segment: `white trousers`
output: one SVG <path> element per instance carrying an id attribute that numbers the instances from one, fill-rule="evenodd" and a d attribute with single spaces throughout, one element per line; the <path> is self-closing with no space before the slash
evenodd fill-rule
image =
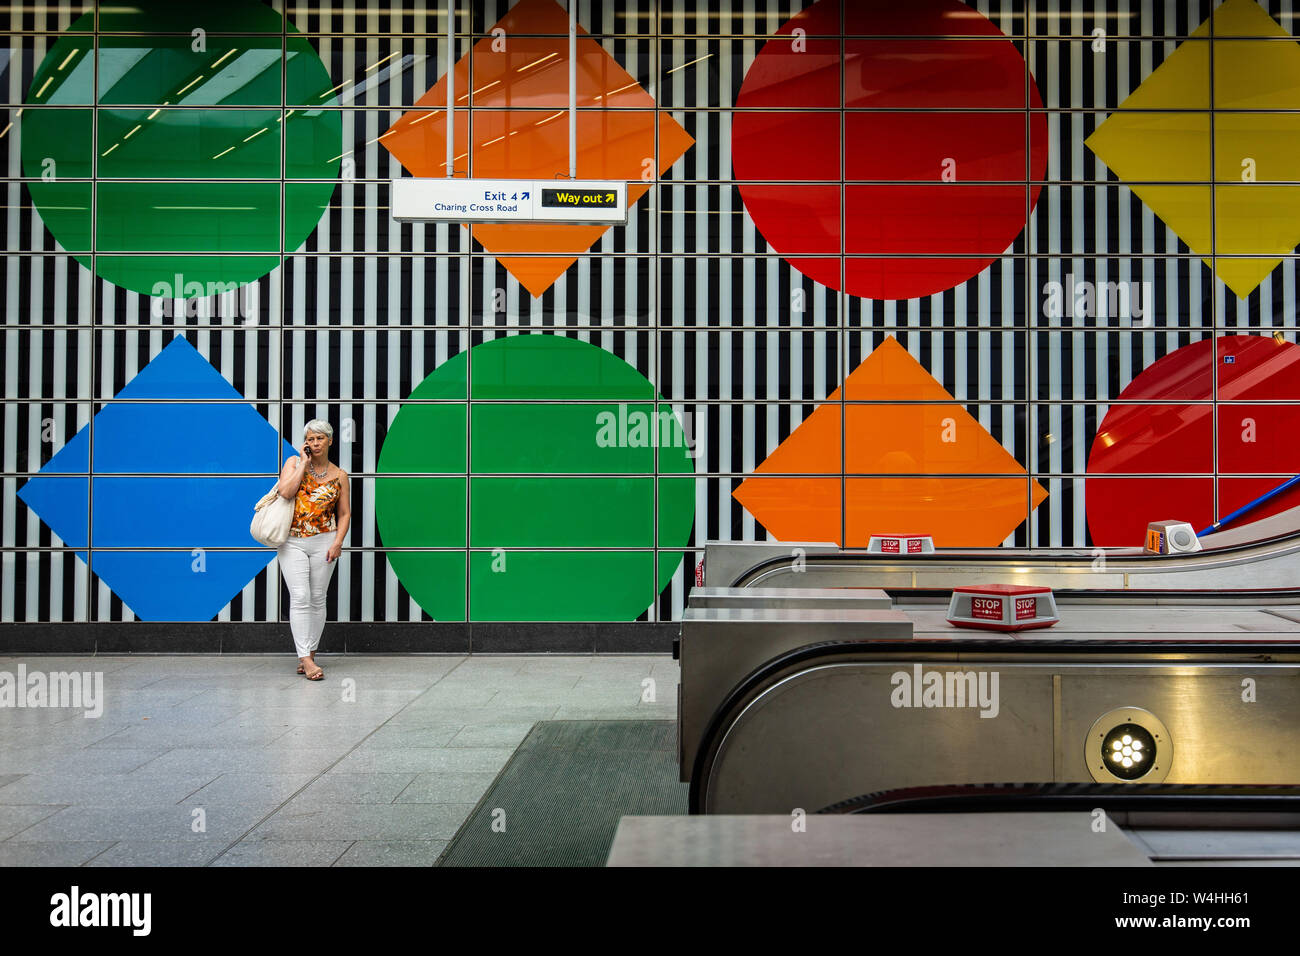
<path id="1" fill-rule="evenodd" d="M 333 533 L 322 533 L 305 537 L 290 536 L 278 550 L 280 569 L 290 593 L 290 624 L 298 658 L 307 657 L 317 649 L 324 628 L 328 587 L 338 561 L 326 561 L 326 554 L 334 538 Z"/>

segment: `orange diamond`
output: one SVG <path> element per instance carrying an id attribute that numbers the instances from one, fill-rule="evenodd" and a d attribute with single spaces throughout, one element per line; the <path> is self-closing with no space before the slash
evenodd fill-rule
<path id="1" fill-rule="evenodd" d="M 832 541 L 848 547 L 866 546 L 871 534 L 931 534 L 939 547 L 995 546 L 1005 539 L 1048 494 L 1036 481 L 1028 480 L 1026 470 L 894 338 L 888 337 L 844 381 L 732 494 L 777 540 Z M 841 489 L 841 406 L 848 421 L 843 464 L 848 473 L 885 474 L 899 477 L 845 479 Z M 880 404 L 839 406 L 842 391 L 845 401 L 902 402 L 933 402 L 942 404 Z M 847 543 L 841 541 L 841 493 L 847 503 Z M 803 472 L 833 477 L 775 477 Z M 944 475 L 986 475 L 991 477 L 935 477 Z"/>
<path id="2" fill-rule="evenodd" d="M 505 35 L 484 37 L 473 48 L 473 171 L 476 178 L 553 179 L 568 172 L 568 13 L 552 0 L 521 0 L 496 25 Z M 655 109 L 654 99 L 580 26 L 577 31 L 577 178 L 628 181 L 629 207 L 649 191 L 646 173 L 663 173 L 695 142 L 672 117 Z M 542 295 L 576 260 L 599 240 L 609 226 L 532 224 L 474 225 L 472 236 L 535 297 Z M 446 75 L 379 139 L 408 172 L 420 177 L 446 176 Z M 455 168 L 468 157 L 469 111 L 457 109 L 454 128 Z M 469 53 L 454 66 L 457 107 L 469 104 Z M 658 165 L 655 145 L 656 121 L 658 125 Z"/>

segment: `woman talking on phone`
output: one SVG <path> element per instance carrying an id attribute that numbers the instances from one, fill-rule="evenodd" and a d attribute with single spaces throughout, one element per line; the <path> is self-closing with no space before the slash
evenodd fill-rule
<path id="1" fill-rule="evenodd" d="M 325 623 L 327 590 L 350 524 L 350 492 L 348 474 L 328 460 L 328 449 L 332 445 L 333 429 L 327 421 L 315 419 L 305 424 L 301 455 L 289 457 L 282 470 L 278 488 L 280 496 L 296 501 L 288 538 L 278 551 L 280 568 L 290 592 L 290 624 L 299 662 L 298 672 L 314 682 L 323 679 L 323 671 L 313 660 Z"/>

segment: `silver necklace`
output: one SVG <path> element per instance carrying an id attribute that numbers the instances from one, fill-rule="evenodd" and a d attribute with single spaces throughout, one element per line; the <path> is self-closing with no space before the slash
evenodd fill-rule
<path id="1" fill-rule="evenodd" d="M 317 481 L 322 480 L 324 476 L 316 471 L 313 460 L 309 458 L 308 461 L 308 469 L 312 475 Z M 328 466 L 326 469 L 326 473 L 328 473 Z"/>

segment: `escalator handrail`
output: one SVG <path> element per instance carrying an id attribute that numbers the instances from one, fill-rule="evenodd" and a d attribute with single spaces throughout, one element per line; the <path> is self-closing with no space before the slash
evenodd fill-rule
<path id="1" fill-rule="evenodd" d="M 1183 639 L 1176 641 L 1116 641 L 1081 639 L 973 640 L 960 634 L 951 638 L 922 641 L 827 641 L 808 644 L 783 653 L 759 665 L 733 687 L 714 710 L 697 745 L 689 786 L 689 813 L 702 813 L 704 780 L 733 717 L 771 684 L 802 664 L 845 656 L 880 657 L 883 663 L 887 655 L 915 655 L 919 660 L 939 649 L 956 647 L 966 664 L 971 664 L 970 655 L 989 653 L 1018 657 L 1051 652 L 1090 655 L 1131 656 L 1145 654 L 1168 654 L 1173 650 L 1195 652 L 1199 650 L 1238 657 L 1260 663 L 1273 660 L 1282 646 L 1300 649 L 1300 644 L 1289 642 L 1257 643 L 1234 642 L 1227 644 L 1211 640 Z"/>
<path id="2" fill-rule="evenodd" d="M 1209 550 L 1177 555 L 1145 553 L 1106 555 L 1106 561 L 1120 564 L 1149 562 L 1174 558 L 1186 558 L 1227 555 L 1293 539 L 1300 549 L 1300 532 L 1289 533 Z M 976 555 L 971 552 L 938 551 L 904 556 L 907 562 L 923 565 L 948 561 L 961 563 L 968 560 L 1001 561 L 1011 564 L 1025 564 L 1039 559 L 1031 555 L 1006 555 L 1004 549 L 990 548 L 987 555 Z M 841 551 L 828 554 L 805 554 L 798 559 L 806 566 L 827 563 L 831 564 L 854 561 L 879 563 L 898 562 L 901 556 L 861 551 Z M 758 562 L 740 573 L 729 587 L 747 587 L 750 580 L 766 571 L 779 568 L 797 559 L 792 555 L 777 555 Z M 1051 548 L 1043 552 L 1043 559 L 1052 557 Z M 1092 561 L 1092 557 L 1081 557 L 1080 561 Z M 1100 588 L 1097 593 L 1112 593 Z M 1274 589 L 1290 593 L 1289 589 Z"/>
<path id="3" fill-rule="evenodd" d="M 1109 811 L 1182 812 L 1300 813 L 1300 785 L 1244 785 L 1058 782 L 1054 783 L 957 784 L 899 788 L 865 794 L 835 803 L 816 812 L 820 814 L 839 815 L 882 813 L 1053 812 L 1076 810 L 1089 811 L 1099 808 Z"/>

